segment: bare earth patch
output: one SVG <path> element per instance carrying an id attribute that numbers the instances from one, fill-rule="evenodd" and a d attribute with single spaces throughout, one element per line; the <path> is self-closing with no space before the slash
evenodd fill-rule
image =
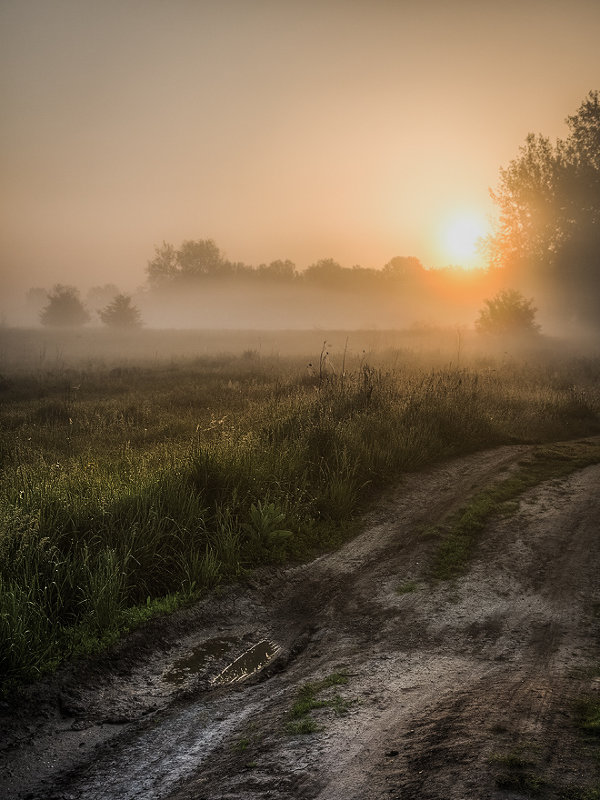
<path id="1" fill-rule="evenodd" d="M 583 694 L 600 693 L 592 668 L 599 665 L 600 466 L 592 466 L 564 478 L 549 481 L 524 494 L 515 513 L 495 520 L 484 530 L 467 574 L 453 581 L 434 582 L 430 578 L 435 541 L 422 534 L 485 486 L 510 472 L 530 448 L 504 447 L 452 461 L 424 473 L 408 476 L 365 521 L 363 532 L 343 548 L 300 567 L 260 575 L 244 588 L 234 587 L 137 633 L 106 657 L 72 667 L 32 689 L 26 697 L 1 709 L 0 795 L 8 800 L 26 798 L 171 798 L 320 798 L 324 800 L 383 798 L 454 800 L 469 798 L 586 798 L 584 790 L 599 787 L 598 762 L 589 757 L 589 744 L 577 728 L 572 702 Z M 295 707 L 303 686 L 313 705 Z"/>

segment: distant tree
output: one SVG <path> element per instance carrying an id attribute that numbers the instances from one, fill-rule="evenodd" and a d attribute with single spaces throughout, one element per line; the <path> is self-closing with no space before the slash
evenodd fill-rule
<path id="1" fill-rule="evenodd" d="M 479 317 L 475 323 L 476 330 L 480 333 L 499 335 L 529 335 L 539 333 L 540 327 L 535 321 L 536 309 L 533 305 L 533 301 L 525 299 L 520 292 L 513 290 L 502 290 L 491 299 L 484 300 L 484 306 L 480 311 Z"/>
<path id="2" fill-rule="evenodd" d="M 179 274 L 179 267 L 177 257 L 177 252 L 173 246 L 163 241 L 161 247 L 155 247 L 155 257 L 147 263 L 147 271 L 149 280 L 152 285 L 158 286 L 171 280 Z"/>
<path id="3" fill-rule="evenodd" d="M 141 326 L 141 318 L 140 311 L 132 304 L 132 300 L 130 296 L 123 294 L 118 294 L 104 309 L 98 312 L 102 321 L 107 327 L 125 329 L 133 329 Z"/>
<path id="4" fill-rule="evenodd" d="M 396 256 L 389 261 L 382 269 L 383 274 L 393 278 L 408 279 L 418 278 L 423 274 L 424 268 L 420 260 L 413 256 Z"/>
<path id="5" fill-rule="evenodd" d="M 308 281 L 317 283 L 330 284 L 335 284 L 341 281 L 346 271 L 338 262 L 331 258 L 321 259 L 307 267 L 303 273 L 303 278 Z"/>
<path id="6" fill-rule="evenodd" d="M 297 275 L 295 264 L 289 260 L 276 260 L 266 264 L 260 264 L 256 271 L 259 277 L 280 282 L 283 281 L 292 281 Z"/>
<path id="7" fill-rule="evenodd" d="M 529 134 L 517 158 L 501 171 L 499 187 L 491 194 L 500 210 L 498 231 L 489 244 L 491 264 L 507 269 L 511 279 L 527 284 L 527 278 L 542 279 L 555 293 L 566 308 L 579 315 L 600 320 L 600 105 L 599 92 L 589 93 L 575 115 L 566 118 L 570 133 L 567 138 L 553 143 L 545 136 Z"/>
<path id="8" fill-rule="evenodd" d="M 231 266 L 212 239 L 206 240 L 192 240 L 184 241 L 177 253 L 177 262 L 180 268 L 181 277 L 214 276 L 221 276 L 231 273 Z"/>
<path id="9" fill-rule="evenodd" d="M 47 294 L 47 304 L 40 313 L 40 319 L 43 325 L 55 327 L 78 327 L 83 325 L 91 319 L 80 298 L 79 292 L 75 287 L 58 284 Z"/>
<path id="10" fill-rule="evenodd" d="M 220 278 L 243 273 L 250 270 L 244 264 L 229 262 L 212 239 L 204 240 L 185 240 L 177 251 L 172 245 L 165 242 L 159 247 L 155 247 L 155 257 L 147 263 L 147 271 L 150 284 L 156 287 L 172 284 L 176 281 L 206 277 L 215 277 Z"/>

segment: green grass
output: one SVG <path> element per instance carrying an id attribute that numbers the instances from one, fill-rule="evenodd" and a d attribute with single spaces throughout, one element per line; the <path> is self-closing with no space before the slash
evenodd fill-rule
<path id="1" fill-rule="evenodd" d="M 419 365 L 414 354 L 398 351 L 375 356 L 369 365 L 363 355 L 345 358 L 345 373 L 307 374 L 305 358 L 204 356 L 187 361 L 123 363 L 119 366 L 84 363 L 3 371 L 0 412 L 0 684 L 6 689 L 32 679 L 76 654 L 96 652 L 147 619 L 198 599 L 201 594 L 260 565 L 303 560 L 338 545 L 354 531 L 356 514 L 405 471 L 416 471 L 445 458 L 511 441 L 567 438 L 599 431 L 600 373 L 596 360 L 562 363 L 474 365 L 460 370 Z M 477 528 L 493 506 L 508 499 L 510 493 L 483 502 L 468 524 Z"/>
<path id="2" fill-rule="evenodd" d="M 563 476 L 589 465 L 600 462 L 600 441 L 578 441 L 537 447 L 530 458 L 523 460 L 515 473 L 476 495 L 469 504 L 455 515 L 442 527 L 435 529 L 439 542 L 432 575 L 439 580 L 447 580 L 458 576 L 465 570 L 474 551 L 479 535 L 491 518 L 501 513 L 513 513 L 519 506 L 513 501 L 529 489 L 547 480 Z M 431 537 L 435 531 L 429 530 L 424 534 Z"/>
<path id="3" fill-rule="evenodd" d="M 526 750 L 520 748 L 504 753 L 496 753 L 491 757 L 490 761 L 497 771 L 495 781 L 499 789 L 518 792 L 528 797 L 538 797 L 547 786 L 546 782 L 540 775 L 533 771 L 536 765 L 535 761 Z"/>
<path id="4" fill-rule="evenodd" d="M 576 706 L 580 728 L 587 734 L 600 737 L 600 697 L 590 697 L 580 698 Z"/>
<path id="5" fill-rule="evenodd" d="M 414 581 L 410 580 L 404 582 L 396 587 L 396 593 L 401 595 L 405 594 L 412 593 L 418 590 L 418 583 Z"/>
<path id="6" fill-rule="evenodd" d="M 329 675 L 320 681 L 304 684 L 299 690 L 296 699 L 289 712 L 290 721 L 286 725 L 286 732 L 290 735 L 296 735 L 312 733 L 320 729 L 315 720 L 309 716 L 311 711 L 322 709 L 332 709 L 337 715 L 347 713 L 352 701 L 345 700 L 337 693 L 325 698 L 319 697 L 322 692 L 336 686 L 347 685 L 349 675 L 345 672 L 339 672 Z"/>
<path id="7" fill-rule="evenodd" d="M 307 717 L 299 720 L 295 720 L 287 723 L 285 729 L 287 734 L 291 736 L 308 735 L 319 731 L 321 728 L 314 719 Z"/>
<path id="8" fill-rule="evenodd" d="M 576 784 L 572 784 L 567 786 L 559 788 L 558 793 L 559 800 L 600 800 L 600 786 L 596 787 L 584 787 Z"/>

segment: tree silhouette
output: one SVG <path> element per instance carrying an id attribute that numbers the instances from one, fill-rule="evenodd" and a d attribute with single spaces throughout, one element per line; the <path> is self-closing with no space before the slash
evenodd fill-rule
<path id="1" fill-rule="evenodd" d="M 48 303 L 40 313 L 40 319 L 43 325 L 57 327 L 78 327 L 83 325 L 91 319 L 80 298 L 79 292 L 75 287 L 58 284 L 47 294 Z"/>
<path id="2" fill-rule="evenodd" d="M 402 256 L 396 256 L 383 266 L 382 271 L 386 276 L 403 280 L 407 279 L 412 280 L 421 278 L 424 272 L 424 268 L 420 260 L 413 256 L 404 257 Z"/>
<path id="3" fill-rule="evenodd" d="M 133 329 L 141 326 L 141 317 L 138 309 L 132 305 L 132 301 L 130 296 L 123 294 L 118 294 L 104 309 L 98 312 L 102 321 L 107 327 L 125 329 Z"/>
<path id="4" fill-rule="evenodd" d="M 181 275 L 190 277 L 228 274 L 231 270 L 230 264 L 226 260 L 218 247 L 212 239 L 206 240 L 189 240 L 183 242 L 177 254 L 177 261 L 180 267 Z"/>
<path id="5" fill-rule="evenodd" d="M 178 275 L 180 270 L 177 259 L 177 252 L 173 246 L 164 241 L 160 247 L 155 247 L 155 257 L 148 262 L 147 269 L 148 277 L 151 284 L 155 286 L 159 286 L 173 279 Z"/>
<path id="6" fill-rule="evenodd" d="M 502 290 L 494 298 L 485 300 L 479 316 L 475 323 L 475 327 L 478 332 L 497 335 L 536 334 L 541 329 L 535 321 L 536 309 L 533 305 L 533 301 L 525 299 L 522 294 L 514 290 Z"/>
<path id="7" fill-rule="evenodd" d="M 494 265 L 506 268 L 511 278 L 523 284 L 522 278 L 542 279 L 560 297 L 562 306 L 582 317 L 600 319 L 600 110 L 599 93 L 595 91 L 589 93 L 575 115 L 568 117 L 569 137 L 554 144 L 545 136 L 529 134 L 517 158 L 501 171 L 499 187 L 492 195 L 500 210 L 499 232 L 491 241 L 491 260 Z"/>

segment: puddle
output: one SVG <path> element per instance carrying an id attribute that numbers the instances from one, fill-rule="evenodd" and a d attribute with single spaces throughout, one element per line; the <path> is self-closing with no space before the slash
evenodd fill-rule
<path id="1" fill-rule="evenodd" d="M 231 645 L 240 640 L 230 637 L 221 637 L 207 640 L 195 648 L 189 656 L 176 660 L 170 669 L 163 676 L 163 680 L 174 685 L 181 685 L 192 675 L 200 672 L 205 666 L 207 662 L 223 655 L 231 648 Z"/>
<path id="2" fill-rule="evenodd" d="M 272 642 L 265 639 L 254 645 L 230 664 L 212 680 L 212 685 L 220 685 L 238 682 L 253 674 L 264 667 L 279 651 L 280 647 Z"/>

